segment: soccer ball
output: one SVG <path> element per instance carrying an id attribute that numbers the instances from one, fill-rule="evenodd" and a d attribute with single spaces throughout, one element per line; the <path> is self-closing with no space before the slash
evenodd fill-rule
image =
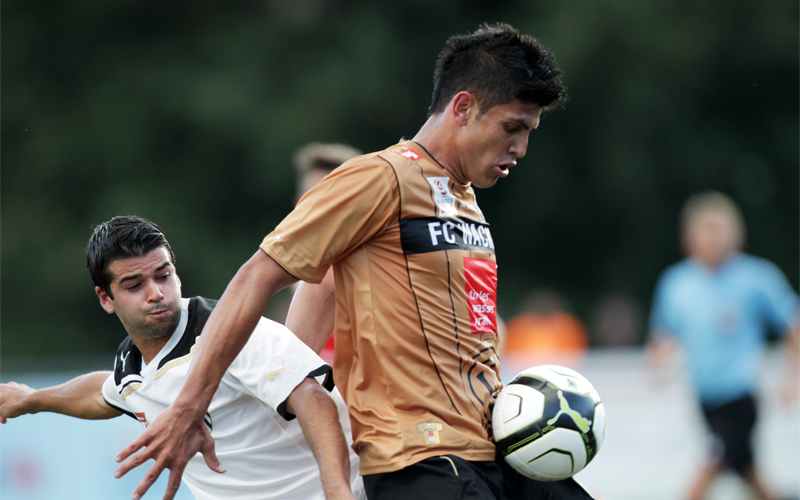
<path id="1" fill-rule="evenodd" d="M 497 448 L 511 468 L 525 476 L 540 481 L 555 481 L 568 478 L 580 471 L 595 457 L 603 441 L 605 426 L 605 410 L 597 392 L 587 379 L 572 369 L 555 365 L 541 365 L 524 370 L 500 391 L 493 409 L 493 433 Z"/>

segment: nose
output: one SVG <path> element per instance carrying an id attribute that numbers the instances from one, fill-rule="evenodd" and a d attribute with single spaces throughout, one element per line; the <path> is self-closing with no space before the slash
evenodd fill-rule
<path id="1" fill-rule="evenodd" d="M 162 300 L 164 296 L 158 284 L 151 280 L 147 282 L 146 286 L 147 296 L 147 300 L 150 302 L 158 302 Z"/>
<path id="2" fill-rule="evenodd" d="M 527 152 L 528 142 L 529 137 L 527 134 L 522 137 L 511 144 L 509 148 L 508 153 L 516 158 L 523 158 Z"/>

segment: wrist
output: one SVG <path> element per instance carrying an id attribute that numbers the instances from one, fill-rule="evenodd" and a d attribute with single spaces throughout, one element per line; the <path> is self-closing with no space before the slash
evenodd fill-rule
<path id="1" fill-rule="evenodd" d="M 48 410 L 45 403 L 47 400 L 44 390 L 33 390 L 20 398 L 19 403 L 19 409 L 20 415 L 29 414 L 34 414 Z"/>
<path id="2" fill-rule="evenodd" d="M 324 490 L 327 498 L 348 498 L 353 495 L 352 490 L 349 483 L 344 481 L 337 481 L 334 485 L 329 482 L 324 485 Z"/>
<path id="3" fill-rule="evenodd" d="M 213 396 L 213 392 L 207 395 L 204 391 L 196 392 L 185 390 L 181 390 L 179 394 L 171 406 L 176 411 L 184 418 L 195 420 L 203 420 Z"/>

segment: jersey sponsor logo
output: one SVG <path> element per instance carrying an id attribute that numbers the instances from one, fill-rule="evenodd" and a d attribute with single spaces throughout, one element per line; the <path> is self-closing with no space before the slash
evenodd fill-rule
<path id="1" fill-rule="evenodd" d="M 421 157 L 417 152 L 412 149 L 406 149 L 399 152 L 397 153 L 399 154 L 405 158 L 411 160 L 417 160 L 421 159 Z"/>
<path id="2" fill-rule="evenodd" d="M 135 412 L 134 414 L 139 422 L 141 423 L 144 428 L 146 428 L 149 424 L 146 417 L 144 412 Z"/>
<path id="3" fill-rule="evenodd" d="M 285 368 L 285 360 L 281 360 L 281 368 L 279 368 L 267 374 L 267 377 L 268 381 L 272 382 L 274 377 L 279 373 L 279 372 L 284 371 L 288 373 L 293 373 L 293 372 Z"/>
<path id="4" fill-rule="evenodd" d="M 448 177 L 426 177 L 427 180 L 433 189 L 433 193 L 434 201 L 437 207 L 439 217 L 456 217 L 458 213 L 456 202 L 456 198 L 449 190 L 448 184 L 451 179 Z"/>
<path id="5" fill-rule="evenodd" d="M 121 365 L 121 371 L 124 372 L 125 370 L 125 365 L 127 358 L 130 354 L 130 351 L 127 351 L 124 356 L 121 353 L 119 357 L 122 364 Z"/>
<path id="6" fill-rule="evenodd" d="M 405 255 L 450 250 L 481 250 L 495 253 L 495 248 L 488 224 L 462 218 L 454 219 L 431 218 L 422 218 L 404 219 L 400 221 L 401 241 L 403 249 Z"/>
<path id="7" fill-rule="evenodd" d="M 422 432 L 424 437 L 424 441 L 426 445 L 440 444 L 439 432 L 444 427 L 439 423 L 435 423 L 427 422 L 422 424 L 418 425 L 418 431 Z"/>
<path id="8" fill-rule="evenodd" d="M 497 265 L 493 260 L 464 257 L 464 265 L 466 281 L 466 292 L 470 318 L 471 332 L 477 334 L 497 332 L 496 301 L 497 277 Z"/>

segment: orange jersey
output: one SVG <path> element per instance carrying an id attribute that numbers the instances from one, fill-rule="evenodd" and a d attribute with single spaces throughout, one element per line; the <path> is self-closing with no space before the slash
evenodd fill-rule
<path id="1" fill-rule="evenodd" d="M 431 456 L 453 454 L 468 460 L 494 460 L 495 452 L 490 430 L 492 396 L 500 387 L 497 345 L 496 289 L 497 273 L 493 239 L 470 186 L 454 182 L 443 168 L 416 143 L 405 141 L 384 151 L 355 158 L 334 171 L 301 199 L 297 206 L 262 243 L 261 248 L 292 275 L 305 281 L 320 282 L 328 267 L 333 265 L 336 285 L 336 306 L 334 379 L 348 405 L 354 432 L 354 447 L 361 459 L 361 474 L 371 474 L 398 470 Z"/>

